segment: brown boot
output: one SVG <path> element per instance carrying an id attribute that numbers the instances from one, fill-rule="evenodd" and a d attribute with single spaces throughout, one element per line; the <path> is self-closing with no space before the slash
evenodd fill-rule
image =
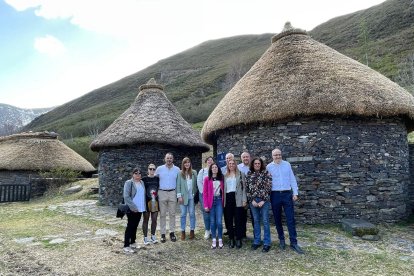
<path id="1" fill-rule="evenodd" d="M 186 237 L 185 231 L 181 231 L 181 240 L 184 241 Z"/>
<path id="2" fill-rule="evenodd" d="M 195 238 L 194 231 L 195 230 L 190 230 L 190 235 L 189 239 L 192 240 Z"/>

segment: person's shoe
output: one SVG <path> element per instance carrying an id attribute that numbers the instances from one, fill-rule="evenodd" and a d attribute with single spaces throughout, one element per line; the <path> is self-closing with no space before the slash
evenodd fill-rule
<path id="1" fill-rule="evenodd" d="M 226 236 L 228 235 L 228 231 L 226 231 L 222 234 Z"/>
<path id="2" fill-rule="evenodd" d="M 217 243 L 216 239 L 213 238 L 212 241 L 211 249 L 216 249 L 217 245 Z"/>
<path id="3" fill-rule="evenodd" d="M 206 240 L 210 238 L 210 230 L 205 230 L 204 239 L 206 239 Z"/>
<path id="4" fill-rule="evenodd" d="M 151 242 L 154 244 L 158 243 L 158 241 L 155 235 L 152 235 L 151 238 Z"/>
<path id="5" fill-rule="evenodd" d="M 133 249 L 138 249 L 141 247 L 135 243 L 132 243 L 132 245 L 131 243 L 129 247 Z"/>
<path id="6" fill-rule="evenodd" d="M 189 239 L 192 240 L 196 237 L 195 236 L 194 230 L 190 230 L 190 234 Z"/>
<path id="7" fill-rule="evenodd" d="M 252 250 L 256 250 L 261 246 L 258 244 L 252 244 L 251 248 Z"/>
<path id="8" fill-rule="evenodd" d="M 166 238 L 165 234 L 162 234 L 161 237 L 161 243 L 165 243 L 166 242 Z"/>
<path id="9" fill-rule="evenodd" d="M 130 247 L 124 247 L 123 249 L 124 253 L 129 254 L 135 253 L 135 251 Z"/>
<path id="10" fill-rule="evenodd" d="M 262 252 L 266 253 L 269 252 L 270 248 L 270 246 L 268 245 L 264 245 L 262 251 Z"/>
<path id="11" fill-rule="evenodd" d="M 290 245 L 290 246 L 292 249 L 293 250 L 297 253 L 300 254 L 304 254 L 304 252 L 298 244 L 293 244 L 295 245 Z"/>
<path id="12" fill-rule="evenodd" d="M 284 241 L 280 240 L 279 247 L 281 250 L 285 250 L 286 246 L 286 244 L 284 240 L 282 240 Z"/>
<path id="13" fill-rule="evenodd" d="M 180 238 L 183 242 L 185 240 L 186 236 L 185 231 L 181 231 L 181 236 Z"/>
<path id="14" fill-rule="evenodd" d="M 242 240 L 236 240 L 236 246 L 235 244 L 236 248 L 240 249 L 242 246 Z"/>
<path id="15" fill-rule="evenodd" d="M 229 248 L 234 248 L 235 246 L 235 240 L 234 239 L 230 239 L 229 244 Z"/>
<path id="16" fill-rule="evenodd" d="M 222 249 L 223 249 L 224 245 L 223 244 L 223 240 L 221 239 L 219 239 L 219 248 Z"/>
<path id="17" fill-rule="evenodd" d="M 176 242 L 176 237 L 174 232 L 170 232 L 170 239 L 172 242 Z"/>
<path id="18" fill-rule="evenodd" d="M 144 237 L 144 245 L 148 245 L 151 244 L 151 243 L 148 237 Z"/>

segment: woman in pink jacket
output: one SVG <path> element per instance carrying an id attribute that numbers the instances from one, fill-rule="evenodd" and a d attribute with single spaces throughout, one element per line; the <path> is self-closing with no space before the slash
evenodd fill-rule
<path id="1" fill-rule="evenodd" d="M 210 165 L 208 175 L 204 180 L 203 189 L 203 197 L 204 207 L 206 212 L 210 212 L 210 221 L 211 227 L 212 243 L 211 248 L 214 249 L 217 247 L 217 239 L 218 237 L 219 248 L 222 249 L 223 247 L 223 242 L 222 237 L 223 233 L 222 218 L 223 214 L 224 190 L 224 178 L 222 173 L 217 164 L 215 163 Z"/>

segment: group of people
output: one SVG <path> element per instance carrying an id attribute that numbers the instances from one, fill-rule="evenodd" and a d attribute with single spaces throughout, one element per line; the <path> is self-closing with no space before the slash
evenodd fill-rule
<path id="1" fill-rule="evenodd" d="M 223 248 L 223 214 L 230 248 L 242 248 L 242 241 L 246 236 L 247 212 L 250 208 L 254 237 L 251 247 L 254 251 L 263 245 L 262 252 L 268 252 L 271 247 L 269 209 L 272 209 L 279 240 L 279 246 L 283 251 L 286 247 L 285 238 L 282 223 L 282 208 L 285 213 L 291 248 L 300 255 L 304 253 L 297 243 L 297 238 L 294 214 L 294 201 L 298 200 L 298 186 L 290 164 L 282 159 L 282 151 L 277 148 L 272 151 L 273 161 L 266 166 L 262 158 L 256 157 L 251 159 L 249 152 L 243 152 L 241 156 L 242 163 L 237 164 L 232 153 L 226 154 L 226 165 L 221 169 L 211 156 L 205 159 L 205 166 L 197 173 L 192 167 L 191 160 L 186 156 L 181 163 L 181 169 L 174 165 L 173 154 L 167 153 L 165 157 L 165 164 L 157 167 L 153 164 L 148 165 L 148 175 L 142 179 L 141 172 L 138 168 L 133 170 L 132 178 L 125 182 L 123 194 L 124 200 L 131 210 L 127 213 L 128 223 L 125 231 L 124 248 L 125 253 L 133 253 L 134 249 L 138 247 L 136 243 L 136 231 L 142 215 L 144 219 L 143 226 L 144 244 L 157 243 L 156 232 L 158 211 L 160 214 L 160 221 L 161 243 L 166 242 L 166 217 L 169 213 L 169 237 L 172 242 L 176 242 L 175 229 L 175 218 L 177 201 L 181 211 L 181 240 L 186 240 L 187 215 L 189 215 L 190 226 L 189 239 L 195 239 L 195 206 L 199 201 L 205 228 L 204 239 L 212 238 L 211 249 Z M 151 236 L 148 238 L 148 223 L 151 215 Z M 263 240 L 261 236 L 261 225 L 263 225 Z"/>

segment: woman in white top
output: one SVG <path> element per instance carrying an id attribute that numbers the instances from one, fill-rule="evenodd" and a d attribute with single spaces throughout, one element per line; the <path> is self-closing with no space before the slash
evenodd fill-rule
<path id="1" fill-rule="evenodd" d="M 186 221 L 187 213 L 189 213 L 190 221 L 190 240 L 193 240 L 195 236 L 194 235 L 195 226 L 196 222 L 195 211 L 194 197 L 197 191 L 197 175 L 196 171 L 192 169 L 191 160 L 186 156 L 182 161 L 181 170 L 177 177 L 177 181 L 176 190 L 178 201 L 180 205 L 181 213 L 181 240 L 185 240 L 186 234 L 185 235 Z"/>
<path id="2" fill-rule="evenodd" d="M 145 186 L 141 178 L 141 172 L 139 168 L 135 168 L 132 173 L 132 178 L 126 181 L 124 185 L 123 194 L 124 202 L 128 205 L 129 209 L 127 216 L 128 220 L 127 225 L 125 232 L 124 243 L 124 253 L 135 253 L 134 248 L 139 248 L 136 243 L 136 236 L 137 228 L 143 213 L 146 212 L 145 195 Z"/>
<path id="3" fill-rule="evenodd" d="M 205 233 L 204 238 L 208 240 L 211 234 L 210 219 L 210 213 L 205 211 L 204 207 L 203 198 L 203 185 L 205 177 L 208 177 L 208 171 L 211 164 L 214 163 L 213 157 L 210 156 L 205 159 L 205 167 L 200 170 L 197 177 L 197 183 L 199 194 L 200 209 L 202 213 L 205 227 Z"/>
<path id="4" fill-rule="evenodd" d="M 244 209 L 247 204 L 246 192 L 243 186 L 244 178 L 244 174 L 239 171 L 237 164 L 235 160 L 230 160 L 227 165 L 227 170 L 224 179 L 224 216 L 226 228 L 228 232 L 229 240 L 229 247 L 232 248 L 236 247 L 241 248 L 242 247 L 243 225 L 243 215 Z"/>

